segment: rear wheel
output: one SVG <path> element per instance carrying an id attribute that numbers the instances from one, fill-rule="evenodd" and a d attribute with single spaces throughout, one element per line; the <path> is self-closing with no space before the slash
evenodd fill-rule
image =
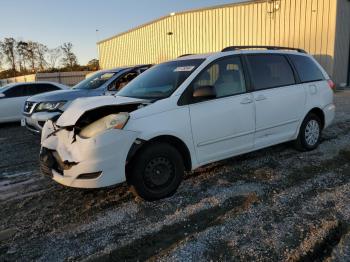
<path id="1" fill-rule="evenodd" d="M 130 164 L 130 184 L 134 187 L 137 194 L 146 200 L 153 201 L 173 195 L 181 182 L 184 174 L 184 164 L 183 159 L 179 152 L 171 145 L 164 143 L 157 144 L 152 144 L 141 150 Z"/>
<path id="2" fill-rule="evenodd" d="M 303 151 L 309 151 L 314 149 L 317 148 L 320 142 L 322 127 L 320 118 L 316 115 L 311 113 L 312 114 L 307 115 L 302 124 L 300 128 L 299 134 L 297 139 L 295 143 L 297 149 Z"/>

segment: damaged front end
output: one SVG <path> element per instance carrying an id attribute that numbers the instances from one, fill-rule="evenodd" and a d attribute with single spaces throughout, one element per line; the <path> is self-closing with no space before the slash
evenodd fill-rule
<path id="1" fill-rule="evenodd" d="M 40 155 L 41 169 L 44 174 L 49 175 L 57 182 L 67 186 L 86 188 L 95 188 L 108 186 L 120 183 L 125 181 L 125 166 L 128 153 L 132 145 L 138 136 L 138 132 L 135 132 L 123 129 L 129 119 L 129 113 L 147 104 L 147 101 L 136 99 L 111 97 L 113 101 L 110 98 L 102 97 L 79 99 L 70 106 L 55 123 L 51 121 L 47 121 L 43 128 Z"/>

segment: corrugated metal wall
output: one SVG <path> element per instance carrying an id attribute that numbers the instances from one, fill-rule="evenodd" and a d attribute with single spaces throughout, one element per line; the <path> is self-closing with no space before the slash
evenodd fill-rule
<path id="1" fill-rule="evenodd" d="M 120 66 L 147 63 L 156 63 L 171 59 L 183 54 L 194 53 L 201 53 L 218 51 L 225 47 L 232 45 L 277 45 L 302 48 L 313 54 L 329 73 L 333 76 L 337 7 L 337 0 L 268 0 L 229 5 L 207 9 L 185 12 L 165 17 L 150 23 L 98 43 L 101 68 L 108 68 Z"/>
<path id="2" fill-rule="evenodd" d="M 350 79 L 348 78 L 350 73 L 350 53 L 349 55 L 350 49 L 350 0 L 338 0 L 337 11 L 337 17 L 336 28 L 334 60 L 335 61 L 333 71 L 333 79 L 338 83 L 346 83 L 350 86 Z"/>

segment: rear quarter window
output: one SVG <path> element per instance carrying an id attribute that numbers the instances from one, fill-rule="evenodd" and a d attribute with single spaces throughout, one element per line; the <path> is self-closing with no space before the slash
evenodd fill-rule
<path id="1" fill-rule="evenodd" d="M 34 95 L 52 91 L 59 90 L 59 88 L 53 85 L 47 84 L 29 84 L 25 86 L 27 90 L 26 92 L 28 96 L 32 96 Z"/>
<path id="2" fill-rule="evenodd" d="M 293 71 L 287 59 L 284 55 L 274 54 L 255 54 L 253 55 L 247 55 L 247 59 L 249 70 L 253 84 L 255 90 L 259 90 L 271 88 L 291 85 L 295 84 L 295 80 Z"/>
<path id="3" fill-rule="evenodd" d="M 319 68 L 316 64 L 311 58 L 307 56 L 295 55 L 289 55 L 290 58 L 295 67 L 301 81 L 302 82 L 310 82 L 324 80 L 324 76 Z"/>

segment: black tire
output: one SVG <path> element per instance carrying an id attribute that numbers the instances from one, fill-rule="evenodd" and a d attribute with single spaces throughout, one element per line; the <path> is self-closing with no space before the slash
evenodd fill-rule
<path id="1" fill-rule="evenodd" d="M 316 114 L 310 113 L 305 118 L 300 128 L 298 137 L 295 141 L 295 147 L 300 151 L 310 151 L 316 149 L 319 145 L 322 132 L 322 123 L 320 119 Z M 317 125 L 319 130 L 317 138 L 311 139 L 311 143 L 310 141 L 310 137 L 308 140 L 307 136 L 307 132 L 308 126 L 312 125 Z"/>
<path id="2" fill-rule="evenodd" d="M 131 161 L 129 171 L 129 179 L 130 183 L 134 188 L 137 194 L 144 199 L 150 201 L 156 200 L 168 197 L 175 193 L 182 180 L 184 173 L 184 162 L 182 157 L 178 151 L 171 145 L 164 143 L 156 143 L 145 146 L 145 148 L 140 150 L 133 160 Z"/>

